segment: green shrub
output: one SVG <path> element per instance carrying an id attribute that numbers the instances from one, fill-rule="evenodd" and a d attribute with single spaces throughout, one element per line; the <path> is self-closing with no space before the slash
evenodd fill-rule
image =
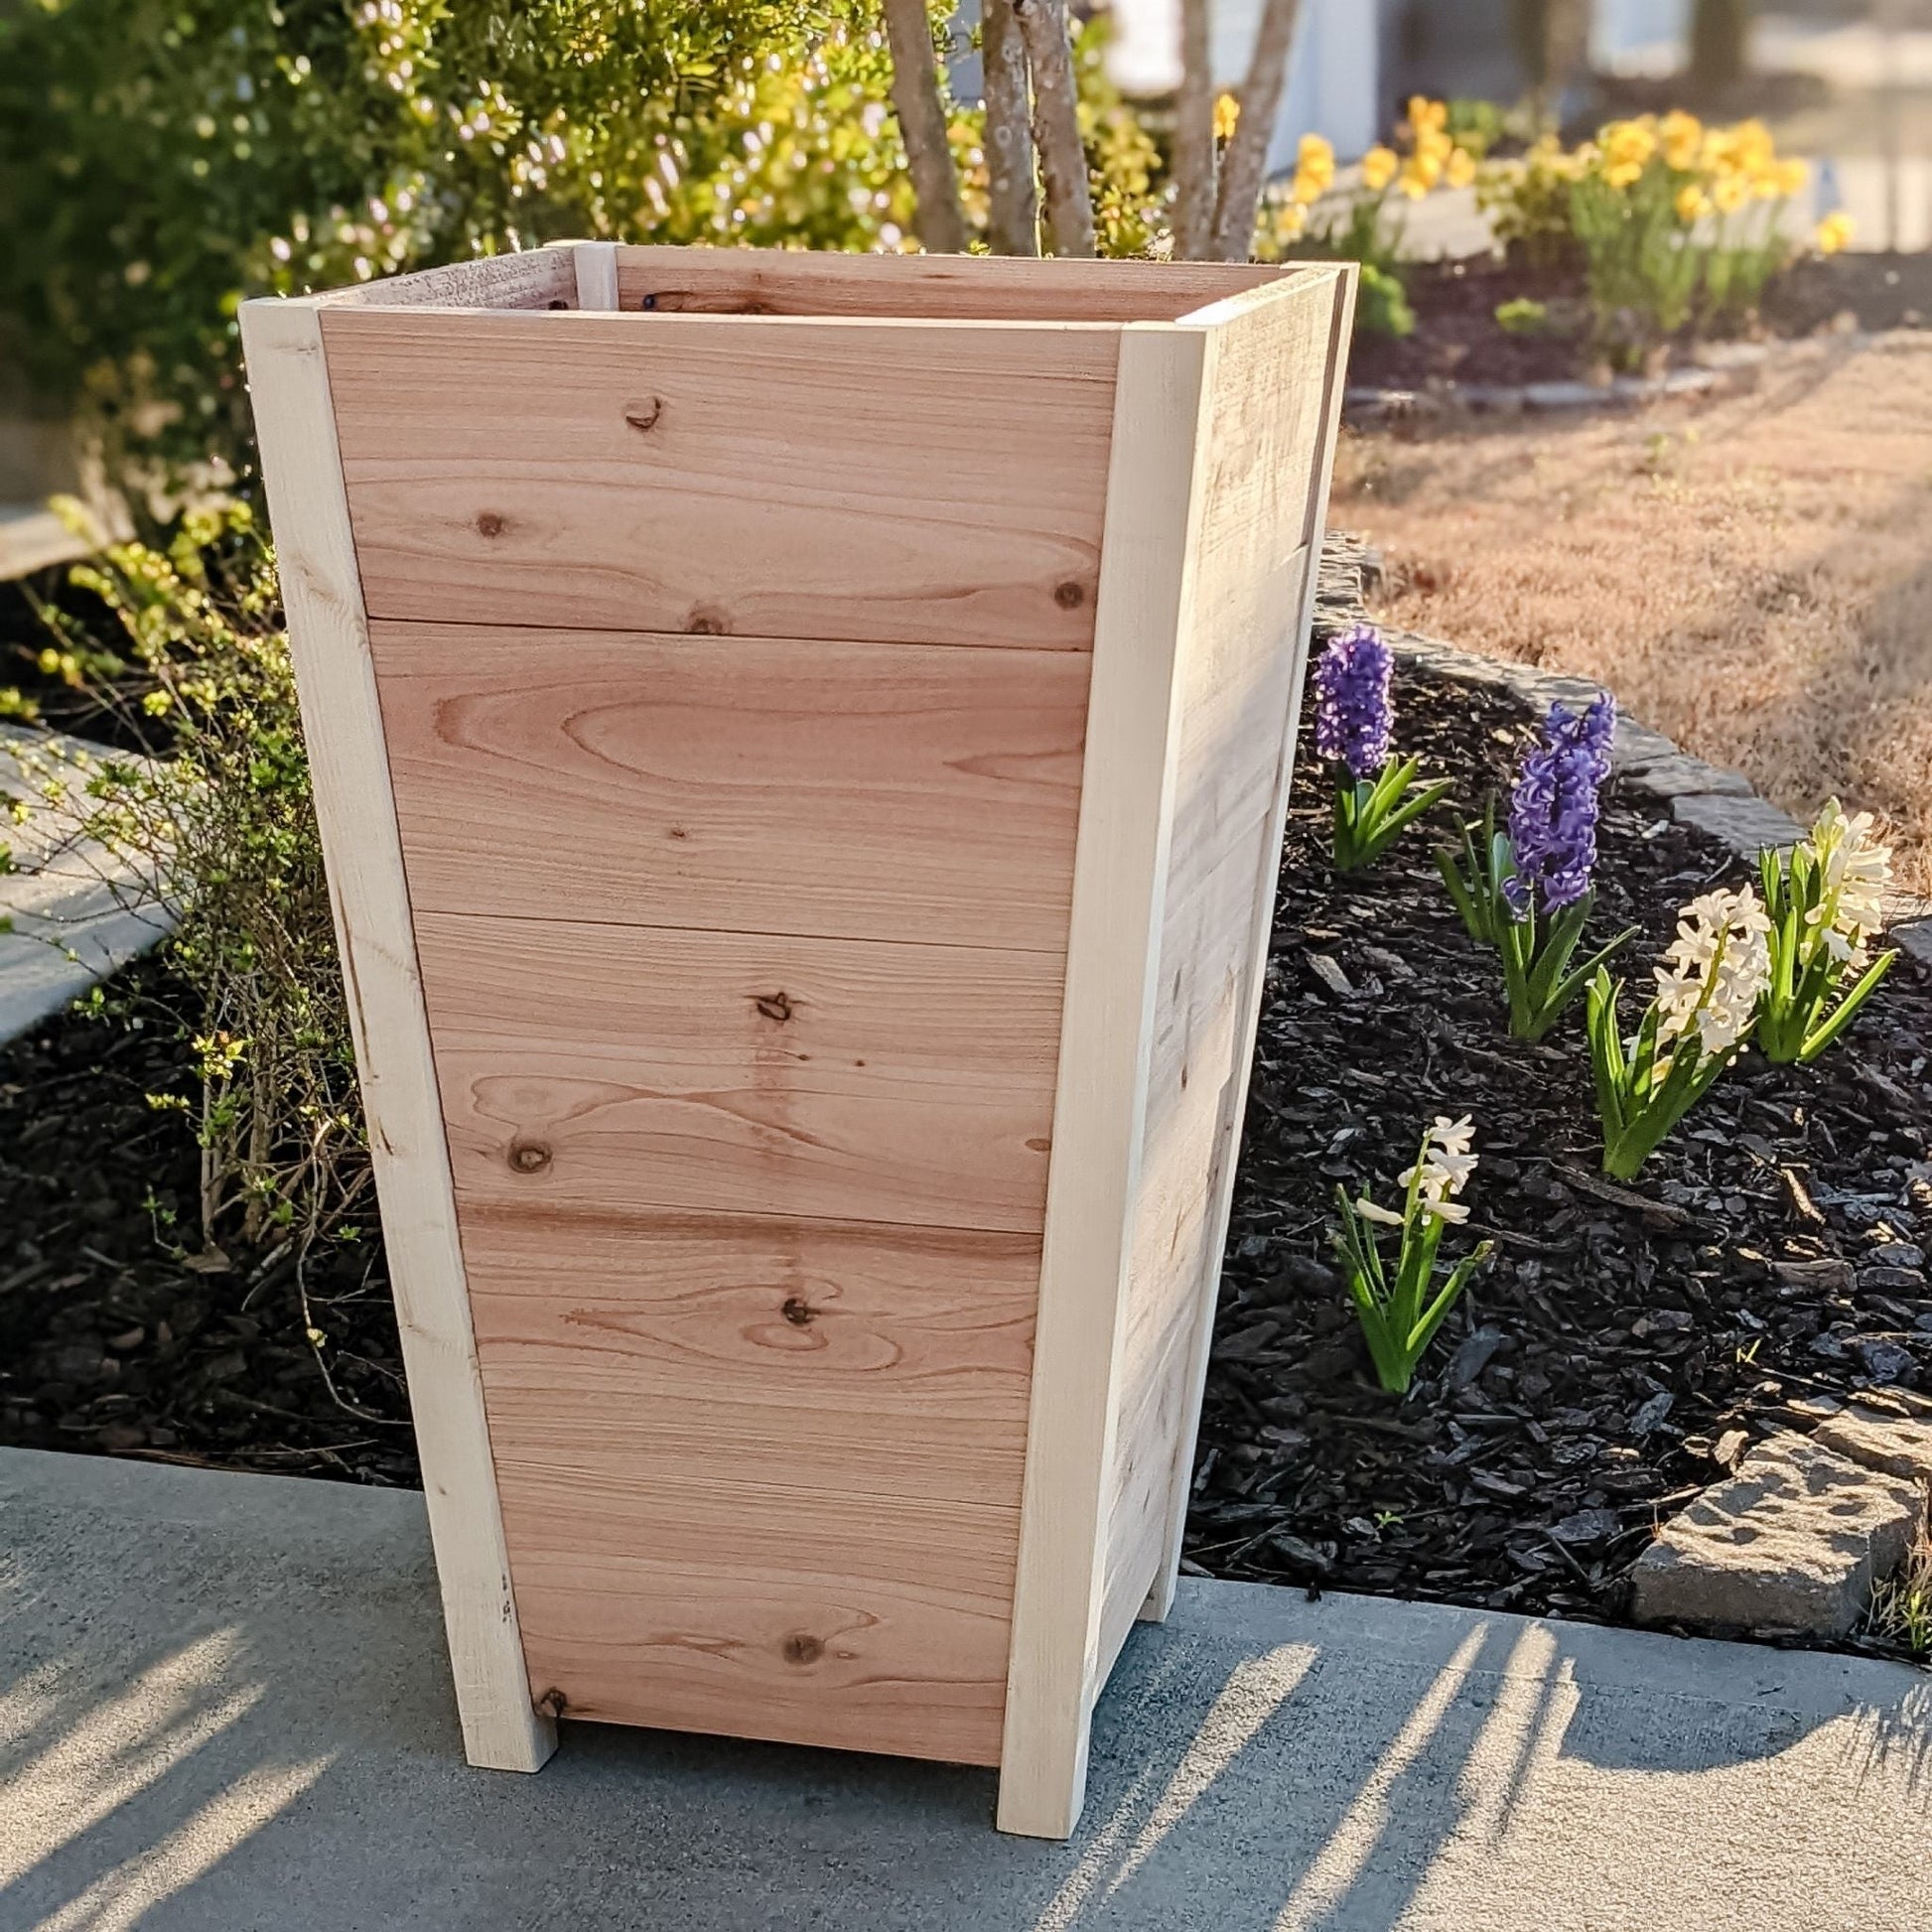
<path id="1" fill-rule="evenodd" d="M 702 7 L 619 0 L 32 0 L 0 13 L 0 351 L 54 407 L 87 406 L 119 459 L 146 459 L 175 474 L 243 468 L 251 437 L 236 355 L 235 308 L 246 295 L 324 286 L 574 234 L 846 248 L 895 246 L 911 212 L 876 9 L 860 0 L 714 0 Z"/>
<path id="2" fill-rule="evenodd" d="M 1516 298 L 1497 305 L 1493 314 L 1497 325 L 1505 334 L 1521 337 L 1538 337 L 1553 333 L 1548 304 L 1531 298 Z"/>
<path id="3" fill-rule="evenodd" d="M 352 1233 L 372 1206 L 350 1040 L 293 675 L 280 621 L 274 568 L 243 506 L 220 513 L 191 513 L 167 549 L 121 545 L 71 573 L 119 624 L 120 676 L 105 696 L 123 711 L 121 737 L 152 742 L 161 756 L 47 768 L 43 788 L 73 812 L 80 835 L 98 839 L 144 881 L 163 881 L 176 922 L 163 954 L 187 996 L 186 1011 L 169 1017 L 190 1043 L 201 1086 L 197 1104 L 157 1096 L 154 1104 L 189 1112 L 202 1155 L 199 1228 L 175 1231 L 205 1251 L 290 1239 L 304 1253 L 317 1241 Z M 67 646 L 98 653 L 69 615 L 47 611 Z"/>

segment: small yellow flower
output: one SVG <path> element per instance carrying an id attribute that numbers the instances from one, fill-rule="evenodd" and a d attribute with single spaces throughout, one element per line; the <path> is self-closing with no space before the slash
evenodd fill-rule
<path id="1" fill-rule="evenodd" d="M 1680 189 L 1675 199 L 1675 209 L 1680 219 L 1687 223 L 1693 223 L 1712 211 L 1712 204 L 1709 198 L 1697 184 L 1691 182 Z"/>
<path id="2" fill-rule="evenodd" d="M 1400 165 L 1398 156 L 1388 147 L 1379 144 L 1370 148 L 1362 158 L 1361 169 L 1363 184 L 1371 192 L 1378 193 L 1386 189 L 1395 176 Z"/>
<path id="3" fill-rule="evenodd" d="M 1442 130 L 1447 127 L 1448 109 L 1446 101 L 1432 99 L 1418 93 L 1410 98 L 1407 105 L 1407 121 L 1412 134 L 1419 138 L 1426 132 Z"/>
<path id="4" fill-rule="evenodd" d="M 1681 110 L 1674 110 L 1664 116 L 1658 127 L 1659 143 L 1667 164 L 1676 171 L 1687 171 L 1695 167 L 1704 139 L 1704 128 L 1697 117 Z"/>
<path id="5" fill-rule="evenodd" d="M 1315 134 L 1302 136 L 1298 152 L 1298 163 L 1293 185 L 1293 197 L 1296 202 L 1307 205 L 1316 201 L 1332 182 L 1334 174 L 1334 151 L 1327 140 Z"/>
<path id="6" fill-rule="evenodd" d="M 1444 179 L 1450 188 L 1468 187 L 1475 180 L 1476 166 L 1474 157 L 1466 150 L 1458 147 L 1452 150 L 1446 165 Z"/>
<path id="7" fill-rule="evenodd" d="M 1855 223 L 1850 215 L 1841 210 L 1827 215 L 1818 225 L 1813 238 L 1813 245 L 1820 254 L 1831 255 L 1841 251 L 1848 246 L 1855 234 Z"/>
<path id="8" fill-rule="evenodd" d="M 1655 127 L 1644 118 L 1612 123 L 1602 130 L 1601 145 L 1608 166 L 1621 168 L 1635 166 L 1639 172 L 1657 150 L 1658 141 Z"/>
<path id="9" fill-rule="evenodd" d="M 1749 197 L 1749 180 L 1740 172 L 1730 171 L 1721 175 L 1713 182 L 1710 192 L 1712 202 L 1719 211 L 1726 214 L 1735 211 Z"/>
<path id="10" fill-rule="evenodd" d="M 1602 177 L 1607 186 L 1620 191 L 1634 185 L 1642 177 L 1643 169 L 1641 165 L 1633 162 L 1611 162 L 1604 166 Z"/>
<path id="11" fill-rule="evenodd" d="M 1213 110 L 1213 134 L 1216 141 L 1224 143 L 1232 138 L 1237 125 L 1241 109 L 1239 100 L 1233 93 L 1224 91 L 1216 99 Z"/>
<path id="12" fill-rule="evenodd" d="M 1403 165 L 1398 183 L 1401 193 L 1410 200 L 1420 200 L 1429 194 L 1441 178 L 1442 167 L 1432 158 L 1417 153 Z"/>
<path id="13" fill-rule="evenodd" d="M 1767 178 L 1771 184 L 1773 193 L 1780 198 L 1788 198 L 1803 191 L 1810 179 L 1809 165 L 1801 159 L 1794 158 L 1775 162 L 1767 172 Z"/>

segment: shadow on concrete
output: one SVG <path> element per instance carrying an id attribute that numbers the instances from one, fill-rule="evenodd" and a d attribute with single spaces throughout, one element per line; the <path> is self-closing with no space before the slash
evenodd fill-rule
<path id="1" fill-rule="evenodd" d="M 1068 1846 L 996 1836 L 991 1773 L 567 1723 L 559 1756 L 536 1778 L 475 1771 L 462 1762 L 419 1497 L 334 1485 L 0 1451 L 0 1926 L 7 1932 L 389 1932 L 390 1928 L 904 1932 L 1119 1932 L 1588 1926 L 1600 1932 L 1784 1924 L 1778 1902 L 1827 1885 L 1846 1923 L 1921 1924 L 1932 1910 L 1921 1828 L 1932 1691 L 1902 1667 L 1371 1599 L 1188 1583 L 1170 1625 L 1137 1631 L 1098 1717 L 1088 1816 Z M 1734 1918 L 1651 1875 L 1702 1857 L 1735 1874 Z"/>

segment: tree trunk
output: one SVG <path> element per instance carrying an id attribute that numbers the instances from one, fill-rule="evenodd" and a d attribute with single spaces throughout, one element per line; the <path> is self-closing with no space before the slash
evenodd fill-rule
<path id="1" fill-rule="evenodd" d="M 1512 28 L 1536 119 L 1540 125 L 1554 125 L 1561 117 L 1561 101 L 1587 57 L 1589 26 L 1589 0 L 1513 0 L 1511 11 Z"/>
<path id="2" fill-rule="evenodd" d="M 1251 254 L 1269 150 L 1279 112 L 1301 0 L 1266 0 L 1249 69 L 1239 95 L 1240 112 L 1232 138 L 1222 156 L 1213 226 L 1212 259 L 1245 262 Z"/>
<path id="3" fill-rule="evenodd" d="M 1748 0 L 1695 0 L 1690 32 L 1690 86 L 1695 97 L 1704 102 L 1721 99 L 1742 82 L 1746 69 L 1746 50 L 1750 11 Z"/>
<path id="4" fill-rule="evenodd" d="M 916 204 L 916 226 L 919 240 L 928 252 L 959 253 L 966 249 L 966 230 L 948 136 L 946 114 L 939 87 L 931 25 L 925 0 L 884 0 L 884 13 L 894 71 L 892 93 L 905 148 Z"/>
<path id="5" fill-rule="evenodd" d="M 1214 134 L 1215 91 L 1211 68 L 1210 0 L 1181 0 L 1180 22 L 1182 73 L 1176 97 L 1173 142 L 1173 256 L 1178 259 L 1208 259 L 1213 245 L 1216 187 L 1216 150 Z"/>
<path id="6" fill-rule="evenodd" d="M 1034 136 L 1038 149 L 1044 185 L 1046 215 L 1055 254 L 1091 258 L 1095 253 L 1095 229 L 1089 182 L 1077 114 L 1077 85 L 1071 53 L 1066 0 L 1012 0 L 1012 9 L 1023 36 L 1032 70 L 1034 90 Z"/>
<path id="7" fill-rule="evenodd" d="M 1026 49 L 1010 0 L 984 0 L 982 19 L 982 59 L 989 193 L 989 243 L 995 255 L 1034 256 L 1038 255 L 1038 208 L 1031 119 L 1031 94 Z"/>

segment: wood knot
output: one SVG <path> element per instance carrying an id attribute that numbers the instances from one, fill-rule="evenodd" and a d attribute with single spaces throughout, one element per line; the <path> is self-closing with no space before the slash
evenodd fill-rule
<path id="1" fill-rule="evenodd" d="M 658 306 L 658 296 L 654 293 L 645 293 L 638 301 L 638 310 L 647 312 L 655 310 Z"/>
<path id="2" fill-rule="evenodd" d="M 567 310 L 570 306 L 567 301 L 561 298 L 556 298 L 549 301 L 546 306 L 549 311 L 560 311 Z"/>
<path id="3" fill-rule="evenodd" d="M 1026 1143 L 1027 1148 L 1031 1151 L 1043 1154 L 1050 1152 L 1051 1146 L 1050 1137 L 1034 1137 L 1028 1139 Z"/>
<path id="4" fill-rule="evenodd" d="M 541 1172 L 551 1164 L 552 1154 L 550 1148 L 540 1143 L 528 1142 L 517 1142 L 512 1144 L 508 1156 L 509 1165 L 518 1173 L 533 1173 Z"/>
<path id="5" fill-rule="evenodd" d="M 795 1326 L 806 1327 L 815 1319 L 816 1312 L 804 1299 L 793 1296 L 782 1305 L 781 1312 L 786 1321 Z"/>
<path id="6" fill-rule="evenodd" d="M 776 1023 L 783 1024 L 793 1017 L 794 1007 L 787 994 L 781 990 L 769 996 L 754 996 L 754 1005 L 760 1014 Z"/>
<path id="7" fill-rule="evenodd" d="M 809 1633 L 795 1632 L 785 1638 L 783 1644 L 783 1654 L 787 1662 L 800 1667 L 807 1666 L 819 1660 L 824 1653 L 824 1641 Z"/>
<path id="8" fill-rule="evenodd" d="M 642 432 L 649 432 L 658 422 L 663 410 L 662 399 L 653 395 L 639 402 L 628 405 L 624 412 L 624 419 L 630 426 Z"/>
<path id="9" fill-rule="evenodd" d="M 1058 584 L 1053 593 L 1055 603 L 1062 609 L 1071 611 L 1078 608 L 1084 603 L 1086 595 L 1085 589 L 1080 583 L 1070 580 Z"/>
<path id="10" fill-rule="evenodd" d="M 538 1715 L 553 1720 L 563 1717 L 568 1707 L 566 1695 L 558 1688 L 552 1687 L 535 1700 L 534 1708 Z"/>
<path id="11" fill-rule="evenodd" d="M 687 621 L 687 632 L 691 634 L 708 635 L 728 635 L 730 627 L 725 615 L 711 607 L 701 605 L 693 608 Z"/>
<path id="12" fill-rule="evenodd" d="M 475 520 L 475 526 L 479 533 L 487 539 L 499 536 L 507 526 L 507 519 L 499 513 L 487 510 L 479 513 Z"/>

